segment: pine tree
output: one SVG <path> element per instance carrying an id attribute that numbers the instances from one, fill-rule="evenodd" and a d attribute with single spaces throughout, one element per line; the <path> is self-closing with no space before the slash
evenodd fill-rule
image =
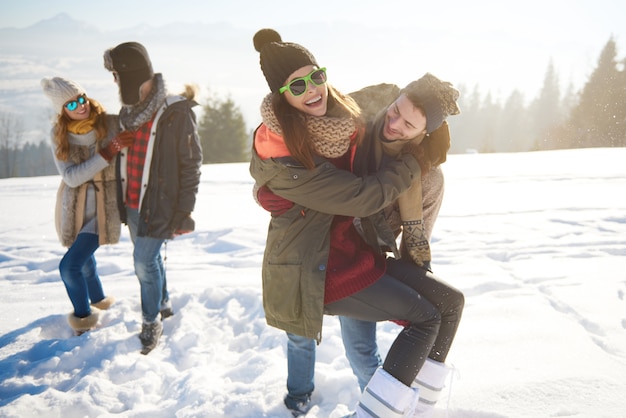
<path id="1" fill-rule="evenodd" d="M 530 117 L 532 124 L 532 131 L 536 146 L 541 149 L 550 149 L 557 148 L 555 139 L 551 135 L 555 128 L 563 123 L 564 115 L 560 100 L 560 95 L 559 80 L 553 64 L 550 60 L 544 79 L 543 86 L 538 97 L 531 105 L 529 109 Z"/>
<path id="2" fill-rule="evenodd" d="M 17 157 L 21 141 L 24 133 L 23 122 L 21 118 L 11 113 L 0 112 L 0 178 L 16 177 L 18 174 Z"/>
<path id="3" fill-rule="evenodd" d="M 580 147 L 617 146 L 624 144 L 624 76 L 618 71 L 616 57 L 616 43 L 611 37 L 601 52 L 596 69 L 592 73 L 581 94 L 578 106 L 573 109 L 569 123 L 572 139 L 572 147 Z"/>
<path id="4" fill-rule="evenodd" d="M 525 151 L 529 149 L 531 135 L 528 113 L 524 105 L 524 95 L 518 90 L 514 90 L 505 103 L 497 123 L 497 129 L 496 152 L 514 152 Z"/>
<path id="5" fill-rule="evenodd" d="M 212 96 L 203 107 L 203 112 L 199 124 L 198 131 L 203 151 L 203 163 L 218 163 L 241 162 L 248 160 L 248 133 L 242 113 L 230 97 L 223 101 Z"/>

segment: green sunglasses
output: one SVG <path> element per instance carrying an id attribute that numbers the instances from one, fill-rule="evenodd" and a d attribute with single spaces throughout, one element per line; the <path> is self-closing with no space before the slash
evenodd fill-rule
<path id="1" fill-rule="evenodd" d="M 294 79 L 289 83 L 279 89 L 279 93 L 282 94 L 286 91 L 289 90 L 292 95 L 297 97 L 303 94 L 307 91 L 308 83 L 309 81 L 316 86 L 322 85 L 327 82 L 326 69 L 325 67 L 313 71 L 306 76 Z"/>
<path id="2" fill-rule="evenodd" d="M 73 111 L 76 110 L 79 105 L 84 105 L 87 101 L 86 95 L 82 94 L 82 95 L 78 96 L 76 100 L 71 100 L 64 104 L 64 105 L 69 111 Z"/>

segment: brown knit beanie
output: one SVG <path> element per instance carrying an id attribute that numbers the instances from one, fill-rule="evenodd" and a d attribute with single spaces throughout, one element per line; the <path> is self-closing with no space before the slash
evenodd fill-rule
<path id="1" fill-rule="evenodd" d="M 426 133 L 431 133 L 441 126 L 443 122 L 448 116 L 460 114 L 460 110 L 456 102 L 459 96 L 459 92 L 453 87 L 451 83 L 442 81 L 430 73 L 426 73 L 423 77 L 410 83 L 401 90 L 415 106 L 421 108 L 425 113 L 427 120 Z"/>
<path id="2" fill-rule="evenodd" d="M 260 54 L 260 65 L 271 91 L 276 92 L 283 86 L 289 76 L 298 69 L 308 65 L 318 65 L 314 57 L 307 49 L 296 43 L 282 42 L 281 36 L 274 29 L 261 29 L 254 35 L 253 39 L 254 47 Z"/>
<path id="3" fill-rule="evenodd" d="M 51 78 L 45 78 L 41 80 L 41 85 L 44 93 L 51 101 L 55 110 L 58 114 L 62 113 L 64 104 L 74 97 L 82 94 L 86 94 L 85 90 L 76 82 L 59 77 L 55 77 Z"/>

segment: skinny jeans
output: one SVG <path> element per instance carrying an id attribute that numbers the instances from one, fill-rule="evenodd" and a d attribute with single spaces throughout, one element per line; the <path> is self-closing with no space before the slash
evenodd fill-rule
<path id="1" fill-rule="evenodd" d="M 98 235 L 90 233 L 79 233 L 75 240 L 61 260 L 59 266 L 59 271 L 69 297 L 74 309 L 74 315 L 79 318 L 83 318 L 91 315 L 91 309 L 90 304 L 99 302 L 105 297 L 101 281 L 97 273 L 95 256 L 93 255 L 99 246 L 99 239 Z"/>
<path id="2" fill-rule="evenodd" d="M 409 387 L 428 356 L 437 361 L 444 361 L 457 331 L 464 304 L 464 298 L 462 293 L 423 269 L 411 263 L 388 258 L 386 273 L 374 284 L 348 297 L 325 306 L 325 313 L 353 318 L 361 321 L 376 322 L 388 320 L 402 321 L 405 325 L 390 348 L 383 364 L 384 370 Z M 366 338 L 371 340 L 371 333 Z"/>

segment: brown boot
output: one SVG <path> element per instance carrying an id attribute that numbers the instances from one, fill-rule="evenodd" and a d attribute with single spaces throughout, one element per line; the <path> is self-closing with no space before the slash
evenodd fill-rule
<path id="1" fill-rule="evenodd" d="M 76 335 L 80 335 L 92 329 L 96 326 L 99 317 L 98 312 L 94 310 L 89 316 L 82 318 L 76 316 L 72 313 L 68 315 L 68 321 L 70 325 L 75 332 Z"/>
<path id="2" fill-rule="evenodd" d="M 97 302 L 93 303 L 91 303 L 91 306 L 93 306 L 101 310 L 105 310 L 109 309 L 111 305 L 115 302 L 115 298 L 114 298 L 110 296 L 106 296 L 101 300 Z"/>

